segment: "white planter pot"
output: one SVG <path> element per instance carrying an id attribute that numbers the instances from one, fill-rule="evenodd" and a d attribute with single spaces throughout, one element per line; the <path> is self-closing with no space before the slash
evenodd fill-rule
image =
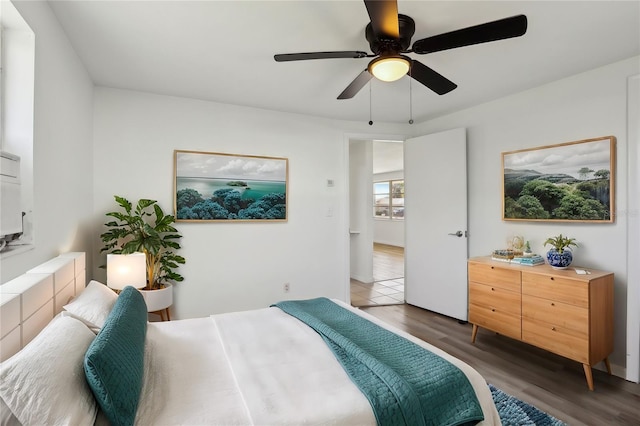
<path id="1" fill-rule="evenodd" d="M 167 285 L 165 288 L 153 290 L 140 290 L 146 303 L 148 312 L 155 312 L 160 311 L 167 308 L 172 305 L 173 301 L 173 290 L 172 285 Z"/>

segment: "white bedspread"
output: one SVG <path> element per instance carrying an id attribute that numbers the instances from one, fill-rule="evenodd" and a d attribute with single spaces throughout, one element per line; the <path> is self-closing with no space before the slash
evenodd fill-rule
<path id="1" fill-rule="evenodd" d="M 150 323 L 148 329 L 145 380 L 136 422 L 140 425 L 322 425 L 326 424 L 353 425 L 375 425 L 375 418 L 366 398 L 351 381 L 322 339 L 310 328 L 277 308 L 266 308 L 258 310 L 217 315 L 207 318 L 157 323 Z M 454 363 L 469 377 L 484 411 L 485 419 L 480 425 L 499 425 L 500 421 L 485 380 L 469 366 L 441 351 L 368 315 L 345 304 L 337 303 L 409 339 Z"/>
<path id="2" fill-rule="evenodd" d="M 145 360 L 145 371 L 142 392 L 135 424 L 146 426 L 157 425 L 241 425 L 252 424 L 243 402 L 242 397 L 226 359 L 218 333 L 210 318 L 201 318 L 148 324 Z"/>

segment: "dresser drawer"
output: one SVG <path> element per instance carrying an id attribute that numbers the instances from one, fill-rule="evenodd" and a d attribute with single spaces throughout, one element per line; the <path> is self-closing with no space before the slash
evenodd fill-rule
<path id="1" fill-rule="evenodd" d="M 496 332 L 509 337 L 517 339 L 521 339 L 521 318 L 498 308 L 492 308 L 479 305 L 469 304 L 469 322 L 476 325 Z"/>
<path id="2" fill-rule="evenodd" d="M 589 313 L 587 309 L 573 305 L 547 299 L 525 295 L 522 298 L 522 317 L 537 322 L 543 322 L 564 328 L 567 328 L 583 334 L 587 336 L 589 329 Z"/>
<path id="3" fill-rule="evenodd" d="M 469 263 L 468 268 L 469 280 L 478 283 L 490 285 L 517 292 L 521 292 L 520 279 L 521 281 L 520 271 L 497 267 L 489 264 L 475 263 Z"/>
<path id="4" fill-rule="evenodd" d="M 576 280 L 555 276 L 525 272 L 522 272 L 522 293 L 525 294 L 565 303 L 585 308 L 589 308 L 589 287 L 588 282 Z"/>
<path id="5" fill-rule="evenodd" d="M 502 311 L 518 316 L 521 316 L 521 297 L 520 293 L 507 290 L 500 287 L 493 286 L 471 282 L 469 285 L 469 303 L 488 308 L 497 308 Z"/>
<path id="6" fill-rule="evenodd" d="M 522 324 L 522 341 L 552 352 L 565 357 L 585 364 L 589 364 L 589 350 L 588 335 L 566 328 L 540 321 L 533 321 L 523 317 Z"/>

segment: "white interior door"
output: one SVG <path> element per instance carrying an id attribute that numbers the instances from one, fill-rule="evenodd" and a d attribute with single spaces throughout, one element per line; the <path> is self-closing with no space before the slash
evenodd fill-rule
<path id="1" fill-rule="evenodd" d="M 462 320 L 467 321 L 468 292 L 467 287 L 467 191 L 466 130 L 461 128 L 406 140 L 404 145 L 405 187 L 405 296 L 407 303 Z"/>

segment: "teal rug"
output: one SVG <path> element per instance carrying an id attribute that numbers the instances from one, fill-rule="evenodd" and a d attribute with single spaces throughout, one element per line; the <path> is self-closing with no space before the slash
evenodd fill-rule
<path id="1" fill-rule="evenodd" d="M 524 402 L 513 396 L 507 394 L 489 383 L 489 386 L 503 426 L 567 426 L 565 423 L 531 405 Z"/>

